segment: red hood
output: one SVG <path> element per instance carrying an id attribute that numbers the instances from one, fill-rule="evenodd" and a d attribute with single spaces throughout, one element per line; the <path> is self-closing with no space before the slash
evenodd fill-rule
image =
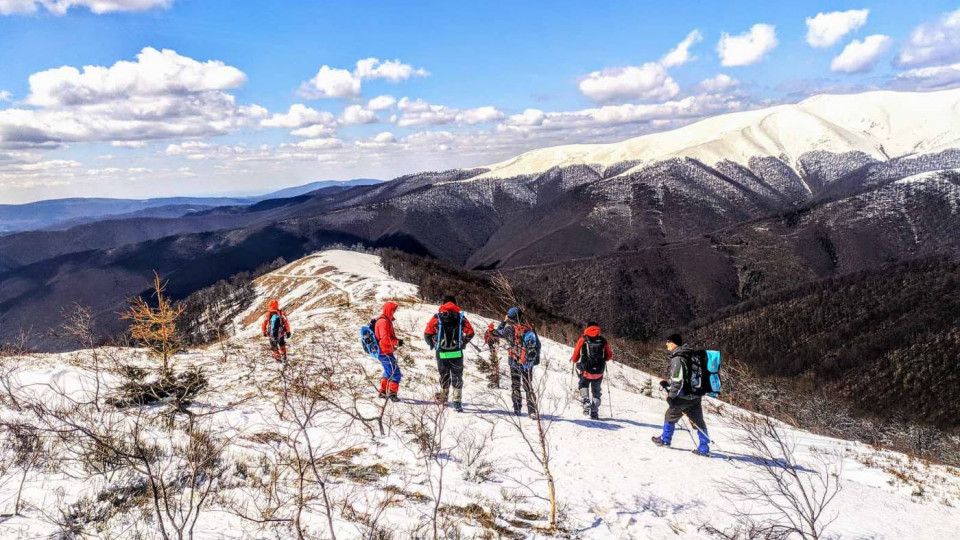
<path id="1" fill-rule="evenodd" d="M 397 303 L 389 301 L 384 304 L 382 314 L 389 319 L 392 320 L 394 319 L 394 314 L 398 307 Z"/>
<path id="2" fill-rule="evenodd" d="M 273 312 L 278 312 L 279 310 L 279 305 L 278 300 L 271 300 L 268 305 L 268 311 Z"/>
<path id="3" fill-rule="evenodd" d="M 600 335 L 601 331 L 600 326 L 589 326 L 584 331 L 584 336 L 589 337 L 596 337 Z"/>
<path id="4" fill-rule="evenodd" d="M 447 302 L 440 306 L 439 311 L 440 313 L 447 312 L 453 312 L 458 313 L 461 311 L 459 307 L 452 302 Z"/>

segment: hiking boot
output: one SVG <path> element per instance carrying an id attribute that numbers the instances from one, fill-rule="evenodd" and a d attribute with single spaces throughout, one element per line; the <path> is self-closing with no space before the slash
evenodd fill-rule
<path id="1" fill-rule="evenodd" d="M 287 355 L 285 354 L 283 355 L 282 356 L 282 360 L 280 360 L 284 363 L 287 363 Z"/>
<path id="2" fill-rule="evenodd" d="M 696 455 L 705 457 L 709 457 L 710 455 L 709 451 L 701 451 L 700 449 L 696 449 L 691 452 Z"/>
<path id="3" fill-rule="evenodd" d="M 378 392 L 378 398 L 380 399 L 384 399 L 388 397 L 388 395 L 385 391 L 381 390 L 379 391 Z"/>
<path id="4" fill-rule="evenodd" d="M 446 393 L 441 392 L 437 392 L 434 396 L 434 400 L 438 403 L 446 403 L 448 399 L 448 397 Z"/>
<path id="5" fill-rule="evenodd" d="M 650 438 L 655 445 L 660 446 L 670 446 L 670 444 L 664 441 L 661 437 L 662 436 L 655 436 Z"/>
<path id="6" fill-rule="evenodd" d="M 457 412 L 463 412 L 463 408 L 461 402 L 457 401 L 456 401 L 452 403 L 452 405 L 453 409 Z"/>
<path id="7" fill-rule="evenodd" d="M 530 412 L 528 415 L 530 419 L 535 420 L 539 419 L 538 418 L 538 416 L 537 412 Z"/>
<path id="8" fill-rule="evenodd" d="M 589 415 L 591 420 L 597 420 L 599 419 L 599 415 L 597 411 L 590 411 L 590 413 Z"/>
<path id="9" fill-rule="evenodd" d="M 515 409 L 513 413 L 516 416 L 522 416 L 522 414 L 521 410 L 517 409 Z"/>
<path id="10" fill-rule="evenodd" d="M 582 411 L 584 416 L 588 416 L 592 414 L 591 413 L 590 405 L 585 403 L 583 406 L 583 410 Z"/>
<path id="11" fill-rule="evenodd" d="M 399 397 L 395 394 L 391 394 L 389 397 L 390 401 L 397 403 L 401 401 Z"/>

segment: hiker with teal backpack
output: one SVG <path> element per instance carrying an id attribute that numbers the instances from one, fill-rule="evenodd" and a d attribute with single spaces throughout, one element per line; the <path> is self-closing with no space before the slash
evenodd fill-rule
<path id="1" fill-rule="evenodd" d="M 424 337 L 428 347 L 435 350 L 441 389 L 434 397 L 440 403 L 447 403 L 452 385 L 452 407 L 458 412 L 462 412 L 462 400 L 464 357 L 464 349 L 474 336 L 474 329 L 456 303 L 454 296 L 447 296 L 435 315 L 429 321 L 424 332 Z"/>
<path id="2" fill-rule="evenodd" d="M 538 416 L 537 397 L 533 382 L 533 369 L 540 361 L 540 354 L 541 344 L 538 336 L 530 323 L 526 322 L 522 309 L 518 307 L 509 309 L 503 321 L 491 334 L 505 341 L 508 351 L 508 363 L 511 380 L 511 395 L 514 415 L 521 415 L 522 402 L 521 387 L 526 395 L 528 415 L 535 420 Z"/>
<path id="3" fill-rule="evenodd" d="M 670 446 L 677 423 L 685 416 L 689 419 L 693 427 L 697 431 L 699 443 L 693 453 L 708 457 L 710 441 L 703 414 L 702 403 L 702 396 L 707 395 L 715 396 L 720 390 L 719 368 L 720 362 L 719 352 L 711 351 L 695 350 L 685 343 L 679 334 L 673 334 L 667 338 L 666 345 L 670 360 L 670 380 L 661 380 L 660 385 L 667 394 L 668 408 L 666 412 L 661 435 L 652 437 L 652 442 L 659 446 Z"/>

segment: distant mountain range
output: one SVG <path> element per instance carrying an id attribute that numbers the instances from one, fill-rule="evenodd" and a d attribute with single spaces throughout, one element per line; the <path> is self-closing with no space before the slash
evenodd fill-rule
<path id="1" fill-rule="evenodd" d="M 346 181 L 318 181 L 257 196 L 241 197 L 180 197 L 145 199 L 75 198 L 47 200 L 17 205 L 0 205 L 0 234 L 32 230 L 66 229 L 78 225 L 106 219 L 128 219 L 144 217 L 179 217 L 189 213 L 224 206 L 253 204 L 264 200 L 295 197 L 321 189 L 334 186 L 347 187 L 376 184 L 380 180 L 368 179 L 355 179 Z"/>
<path id="2" fill-rule="evenodd" d="M 546 308 L 576 320 L 597 319 L 612 333 L 647 341 L 752 299 L 807 284 L 901 262 L 934 257 L 960 259 L 960 90 L 930 93 L 875 92 L 850 96 L 820 96 L 795 104 L 715 117 L 675 130 L 606 145 L 572 145 L 534 151 L 489 167 L 413 174 L 375 185 L 327 188 L 291 198 L 207 209 L 176 219 L 141 217 L 81 225 L 66 231 L 30 232 L 0 237 L 0 341 L 27 327 L 41 334 L 58 324 L 60 307 L 76 300 L 103 314 L 103 333 L 119 330 L 113 315 L 130 295 L 141 293 L 153 268 L 171 278 L 171 293 L 179 296 L 281 257 L 291 260 L 335 242 L 390 246 L 447 260 L 469 268 L 501 270 Z M 55 338 L 41 337 L 37 342 L 46 349 L 65 346 Z"/>

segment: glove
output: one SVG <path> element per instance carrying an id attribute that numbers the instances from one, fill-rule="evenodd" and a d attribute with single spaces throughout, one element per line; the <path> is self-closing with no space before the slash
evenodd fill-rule
<path id="1" fill-rule="evenodd" d="M 578 362 L 576 363 L 575 364 L 575 368 L 577 372 L 577 373 L 582 374 L 583 372 L 582 362 Z"/>
<path id="2" fill-rule="evenodd" d="M 668 390 L 670 386 L 669 382 L 668 382 L 665 380 L 661 380 L 659 384 L 662 389 L 664 390 Z"/>
<path id="3" fill-rule="evenodd" d="M 286 339 L 290 339 L 292 334 L 290 333 L 292 332 L 288 332 L 285 335 L 285 337 Z"/>
<path id="4" fill-rule="evenodd" d="M 398 339 L 398 346 L 403 346 L 404 344 L 404 340 L 402 339 Z"/>
<path id="5" fill-rule="evenodd" d="M 531 362 L 525 362 L 520 366 L 522 367 L 524 371 L 531 371 L 533 367 L 533 363 Z"/>
<path id="6" fill-rule="evenodd" d="M 263 337 L 269 337 L 268 333 L 265 332 L 261 335 L 263 335 Z"/>

